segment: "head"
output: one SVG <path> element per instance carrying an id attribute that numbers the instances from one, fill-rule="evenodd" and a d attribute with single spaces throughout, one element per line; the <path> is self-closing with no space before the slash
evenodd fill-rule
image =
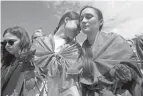
<path id="1" fill-rule="evenodd" d="M 86 6 L 82 8 L 80 12 L 80 26 L 83 33 L 87 34 L 91 34 L 91 32 L 94 32 L 101 31 L 103 24 L 103 17 L 102 12 L 98 9 L 94 7 L 90 6 Z"/>
<path id="2" fill-rule="evenodd" d="M 133 40 L 127 40 L 127 42 L 132 49 L 134 43 Z"/>
<path id="3" fill-rule="evenodd" d="M 28 33 L 25 31 L 26 30 L 20 27 L 16 26 L 17 27 L 12 27 L 5 30 L 3 34 L 3 38 L 4 40 L 3 44 L 5 47 L 6 51 L 7 51 L 11 54 L 15 56 L 20 55 L 21 52 L 29 50 L 30 46 L 30 39 Z"/>
<path id="4" fill-rule="evenodd" d="M 57 28 L 55 32 L 53 33 L 56 34 L 57 30 L 62 26 L 64 26 L 65 32 L 64 30 L 64 34 L 66 37 L 73 38 L 78 35 L 80 31 L 79 22 L 79 14 L 73 11 L 68 11 L 70 12 L 65 13 L 60 20 Z"/>
<path id="5" fill-rule="evenodd" d="M 32 42 L 34 38 L 35 40 L 37 37 L 41 37 L 45 35 L 40 27 L 39 29 L 38 29 L 33 33 L 32 38 Z"/>

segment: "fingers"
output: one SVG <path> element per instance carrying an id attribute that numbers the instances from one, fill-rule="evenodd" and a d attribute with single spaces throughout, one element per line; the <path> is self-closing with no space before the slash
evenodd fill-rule
<path id="1" fill-rule="evenodd" d="M 122 64 L 119 64 L 117 65 L 110 71 L 111 75 L 112 76 L 116 79 L 118 79 L 122 81 L 122 82 L 126 82 L 131 80 L 132 76 L 131 78 L 131 73 L 129 68 L 126 66 Z"/>

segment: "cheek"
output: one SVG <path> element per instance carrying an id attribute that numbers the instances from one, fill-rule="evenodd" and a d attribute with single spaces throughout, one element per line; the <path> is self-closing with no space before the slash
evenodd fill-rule
<path id="1" fill-rule="evenodd" d="M 90 26 L 94 28 L 98 28 L 99 26 L 99 22 L 96 20 L 94 20 L 90 22 Z"/>
<path id="2" fill-rule="evenodd" d="M 14 49 L 18 51 L 19 49 L 20 51 L 20 42 L 17 42 L 16 44 L 15 42 Z"/>
<path id="3" fill-rule="evenodd" d="M 97 20 L 93 19 L 94 20 L 90 20 L 89 23 L 91 25 L 97 25 L 98 24 Z"/>

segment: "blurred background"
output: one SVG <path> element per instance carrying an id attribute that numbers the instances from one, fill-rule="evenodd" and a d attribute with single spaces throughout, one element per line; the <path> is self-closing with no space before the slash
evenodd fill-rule
<path id="1" fill-rule="evenodd" d="M 126 39 L 131 39 L 142 34 L 143 34 L 143 29 L 142 31 L 143 25 L 143 11 L 142 13 L 143 5 L 143 1 L 120 1 L 112 0 L 114 1 L 109 0 L 111 1 L 1 1 L 1 34 L 3 34 L 4 30 L 10 27 L 15 26 L 20 26 L 24 28 L 29 34 L 31 38 L 32 33 L 36 30 L 36 29 L 41 28 L 46 35 L 47 35 L 54 31 L 59 21 L 63 14 L 70 10 L 73 10 L 79 12 L 81 8 L 85 5 L 91 5 L 95 7 L 100 9 L 102 11 L 104 18 L 104 22 L 103 31 L 108 33 L 109 32 L 114 32 L 121 35 Z M 83 42 L 85 38 L 85 35 L 81 32 L 82 33 L 78 35 L 77 39 L 79 43 Z"/>

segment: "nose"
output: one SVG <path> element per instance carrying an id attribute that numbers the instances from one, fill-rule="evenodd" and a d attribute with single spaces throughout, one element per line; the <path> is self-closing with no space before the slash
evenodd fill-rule
<path id="1" fill-rule="evenodd" d="M 87 20 L 84 16 L 82 22 L 82 23 L 86 23 L 87 21 Z"/>
<path id="2" fill-rule="evenodd" d="M 5 47 L 8 48 L 6 47 L 10 47 L 9 43 L 6 43 Z"/>
<path id="3" fill-rule="evenodd" d="M 85 18 L 83 18 L 80 24 L 83 26 L 84 25 L 86 25 L 87 21 L 87 19 Z"/>

